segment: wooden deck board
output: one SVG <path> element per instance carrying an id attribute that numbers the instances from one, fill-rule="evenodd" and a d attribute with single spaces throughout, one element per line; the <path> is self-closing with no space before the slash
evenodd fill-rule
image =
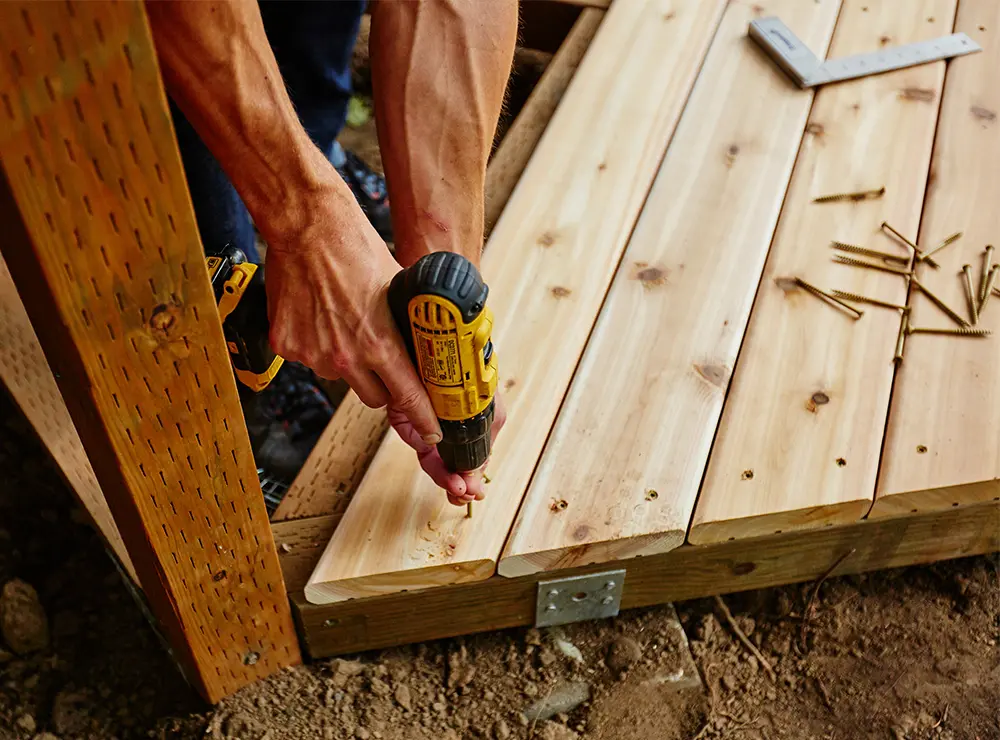
<path id="1" fill-rule="evenodd" d="M 801 289 L 791 288 L 779 278 L 797 275 L 824 289 L 837 288 L 902 303 L 906 294 L 902 278 L 832 263 L 832 238 L 906 254 L 905 248 L 878 232 L 883 219 L 912 237 L 918 230 L 944 74 L 942 62 L 823 87 L 816 97 L 806 139 L 798 161 L 741 352 L 689 534 L 695 544 L 847 522 L 864 517 L 872 502 L 894 369 L 892 357 L 901 316 L 895 311 L 868 306 L 858 322 Z M 832 58 L 878 48 L 881 43 L 902 44 L 950 33 L 954 18 L 955 0 L 920 0 L 901 13 L 898 3 L 846 1 L 829 54 Z M 857 203 L 811 203 L 815 196 L 886 186 L 885 198 Z"/>
<path id="2" fill-rule="evenodd" d="M 474 519 L 452 506 L 419 469 L 413 453 L 394 435 L 387 436 L 305 591 L 312 600 L 332 600 L 418 587 L 424 584 L 484 579 L 490 575 L 610 281 L 720 17 L 724 3 L 683 0 L 666 12 L 659 3 L 621 3 L 612 6 L 492 235 L 482 263 L 498 328 L 494 334 L 509 411 L 507 427 L 499 439 L 490 465 L 491 495 L 477 505 Z"/>
<path id="3" fill-rule="evenodd" d="M 982 340 L 923 335 L 909 338 L 905 361 L 895 380 L 876 500 L 870 516 L 882 516 L 943 508 L 998 498 L 1000 489 L 1000 336 Z M 963 263 L 973 265 L 977 288 L 984 244 L 1000 242 L 1000 211 L 994 204 L 1000 193 L 1000 90 L 994 78 L 1000 63 L 1000 4 L 990 0 L 961 0 L 955 30 L 965 32 L 984 47 L 984 52 L 954 60 L 948 68 L 932 168 L 934 175 L 924 207 L 919 243 L 932 246 L 956 231 L 965 232 L 962 238 L 934 257 L 941 265 L 939 271 L 921 267 L 922 280 L 940 297 L 965 315 L 966 298 L 959 275 Z M 941 324 L 941 315 L 922 295 L 917 297 L 913 317 L 917 325 Z M 993 296 L 979 325 L 1000 332 L 1000 302 Z"/>
<path id="4" fill-rule="evenodd" d="M 798 89 L 745 37 L 748 24 L 760 11 L 750 1 L 730 3 L 626 251 L 500 561 L 499 574 L 510 576 L 668 551 L 684 541 L 728 384 L 814 96 Z M 825 54 L 840 10 L 840 0 L 804 4 L 796 0 L 771 0 L 765 13 L 780 16 L 809 47 Z"/>

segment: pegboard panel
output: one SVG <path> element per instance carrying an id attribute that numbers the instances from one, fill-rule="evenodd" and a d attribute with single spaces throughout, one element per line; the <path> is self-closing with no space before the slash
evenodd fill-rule
<path id="1" fill-rule="evenodd" d="M 134 581 L 137 577 L 120 535 L 61 394 L 19 297 L 5 262 L 0 258 L 0 377 L 48 450 L 59 466 L 62 473 L 110 547 Z"/>
<path id="2" fill-rule="evenodd" d="M 0 244 L 137 571 L 141 585 L 188 675 L 211 701 L 300 658 L 295 631 L 173 133 L 143 5 L 131 2 L 17 2 L 0 4 L 0 153 L 9 193 L 0 195 L 5 241 Z"/>

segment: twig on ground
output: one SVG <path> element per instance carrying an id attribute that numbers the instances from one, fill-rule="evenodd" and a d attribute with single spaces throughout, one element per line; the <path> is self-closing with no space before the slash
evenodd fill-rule
<path id="1" fill-rule="evenodd" d="M 834 562 L 817 580 L 804 613 L 800 633 L 800 641 L 801 647 L 804 651 L 807 646 L 806 641 L 809 622 L 813 614 L 815 605 L 820 589 L 823 584 L 837 568 L 841 564 L 856 551 L 856 548 L 852 548 L 836 559 Z"/>
<path id="2" fill-rule="evenodd" d="M 825 686 L 822 681 L 818 676 L 813 676 L 814 681 L 816 682 L 817 688 L 826 707 L 833 713 L 834 709 L 828 693 Z"/>
<path id="3" fill-rule="evenodd" d="M 751 652 L 768 674 L 773 682 L 777 681 L 776 674 L 768 661 L 762 653 L 748 638 L 742 630 L 737 624 L 732 614 L 720 595 L 715 595 L 715 602 L 722 612 L 724 617 L 732 630 L 742 644 Z"/>
<path id="4" fill-rule="evenodd" d="M 946 704 L 941 717 L 935 724 L 931 726 L 931 729 L 935 729 L 943 724 L 947 719 L 950 705 Z"/>

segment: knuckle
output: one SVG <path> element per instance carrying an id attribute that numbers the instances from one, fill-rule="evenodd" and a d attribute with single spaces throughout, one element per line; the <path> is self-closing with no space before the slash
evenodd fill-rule
<path id="1" fill-rule="evenodd" d="M 410 412 L 415 410 L 421 406 L 424 396 L 424 392 L 413 389 L 404 392 L 397 395 L 393 400 L 394 405 L 399 409 L 405 412 Z"/>

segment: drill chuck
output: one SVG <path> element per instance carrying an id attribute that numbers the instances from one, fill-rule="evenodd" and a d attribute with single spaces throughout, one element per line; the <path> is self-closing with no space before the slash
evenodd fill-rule
<path id="1" fill-rule="evenodd" d="M 494 415 L 497 378 L 496 358 L 491 340 L 492 314 L 486 306 L 488 289 L 475 266 L 461 255 L 446 252 L 428 254 L 395 276 L 389 286 L 389 303 L 396 323 L 404 339 L 408 352 L 429 395 L 441 425 L 443 438 L 437 448 L 449 470 L 460 472 L 475 470 L 487 462 L 491 449 L 491 429 Z"/>

